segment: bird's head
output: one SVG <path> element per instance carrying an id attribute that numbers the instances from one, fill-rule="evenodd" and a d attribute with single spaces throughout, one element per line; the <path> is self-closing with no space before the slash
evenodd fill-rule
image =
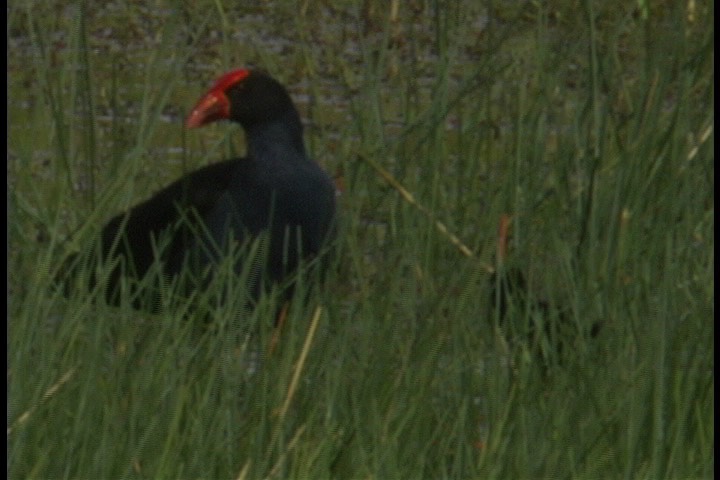
<path id="1" fill-rule="evenodd" d="M 280 83 L 261 70 L 247 69 L 237 69 L 226 73 L 218 78 L 210 89 L 202 96 L 186 119 L 186 128 L 196 128 L 218 120 L 226 119 L 240 123 L 246 130 L 263 123 L 275 121 L 290 113 L 296 113 L 295 108 L 288 93 Z"/>

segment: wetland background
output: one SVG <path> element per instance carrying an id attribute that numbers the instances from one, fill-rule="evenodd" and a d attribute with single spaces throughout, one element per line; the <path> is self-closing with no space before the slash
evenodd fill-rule
<path id="1" fill-rule="evenodd" d="M 714 4 L 706 1 L 656 2 L 345 1 L 175 2 L 158 0 L 121 2 L 16 1 L 8 3 L 8 473 L 10 478 L 269 478 L 711 478 L 714 470 Z M 292 308 L 281 348 L 269 359 L 264 352 L 272 332 L 272 297 L 249 313 L 234 302 L 212 302 L 234 279 L 191 300 L 174 299 L 170 287 L 162 314 L 153 315 L 104 304 L 95 290 L 64 297 L 49 284 L 67 255 L 81 248 L 109 217 L 147 197 L 185 172 L 244 151 L 240 128 L 224 124 L 189 133 L 181 125 L 191 105 L 221 72 L 245 65 L 263 67 L 288 87 L 303 117 L 309 151 L 331 174 L 343 179 L 342 226 L 336 263 L 322 289 Z M 489 271 L 497 266 L 498 223 L 504 214 L 513 218 L 507 263 L 525 270 L 530 293 L 566 311 L 579 332 L 601 321 L 598 338 L 577 335 L 550 368 L 539 363 L 524 338 L 508 342 L 490 297 Z M 191 305 L 205 305 L 215 320 L 211 329 L 186 318 Z M 461 251 L 438 221 L 468 249 Z"/>

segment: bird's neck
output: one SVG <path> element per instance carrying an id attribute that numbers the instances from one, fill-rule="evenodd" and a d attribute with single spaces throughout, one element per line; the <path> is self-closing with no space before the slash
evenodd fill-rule
<path id="1" fill-rule="evenodd" d="M 246 130 L 249 156 L 266 161 L 272 161 L 274 157 L 281 160 L 287 158 L 306 158 L 306 154 L 303 139 L 303 128 L 297 112 L 293 111 L 278 119 L 258 124 Z"/>

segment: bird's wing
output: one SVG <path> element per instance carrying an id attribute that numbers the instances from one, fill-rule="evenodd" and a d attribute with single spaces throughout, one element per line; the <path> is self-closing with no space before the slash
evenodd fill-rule
<path id="1" fill-rule="evenodd" d="M 109 256 L 111 251 L 131 253 L 137 275 L 141 275 L 145 273 L 154 259 L 154 249 L 153 242 L 169 229 L 176 228 L 180 223 L 187 224 L 204 218 L 207 213 L 212 210 L 229 189 L 240 158 L 210 165 L 186 175 L 128 211 L 116 216 L 107 223 L 102 232 L 102 248 L 104 256 Z M 183 252 L 187 246 L 185 236 L 173 234 L 171 244 L 168 248 L 169 255 L 173 256 L 173 252 Z"/>

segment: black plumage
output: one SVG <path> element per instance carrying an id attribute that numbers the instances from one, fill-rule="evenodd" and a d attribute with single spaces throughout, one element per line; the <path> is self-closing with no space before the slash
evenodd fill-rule
<path id="1" fill-rule="evenodd" d="M 224 118 L 239 123 L 246 130 L 247 156 L 210 165 L 188 174 L 128 211 L 117 215 L 103 227 L 100 237 L 100 252 L 106 263 L 115 265 L 107 281 L 107 298 L 114 303 L 118 300 L 118 288 L 123 277 L 142 278 L 156 262 L 165 277 L 173 277 L 188 271 L 195 280 L 195 287 L 208 281 L 214 268 L 234 246 L 245 244 L 266 232 L 268 239 L 267 261 L 260 267 L 249 290 L 256 296 L 267 286 L 280 283 L 293 273 L 301 260 L 318 256 L 333 234 L 335 217 L 335 190 L 332 180 L 306 153 L 302 136 L 303 128 L 299 115 L 288 93 L 282 85 L 265 73 L 257 70 L 240 69 L 224 74 L 200 100 L 187 118 L 186 126 L 193 129 Z M 235 268 L 239 271 L 243 266 L 241 257 Z"/>

